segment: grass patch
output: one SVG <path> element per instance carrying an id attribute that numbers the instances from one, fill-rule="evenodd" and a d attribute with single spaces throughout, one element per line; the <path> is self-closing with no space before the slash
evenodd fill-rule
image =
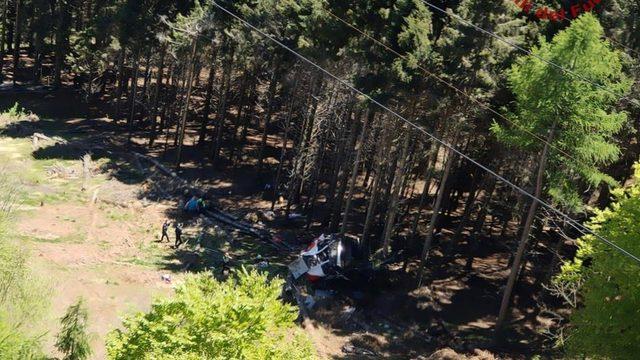
<path id="1" fill-rule="evenodd" d="M 82 231 L 77 232 L 73 233 L 63 236 L 58 236 L 54 235 L 48 236 L 42 236 L 26 234 L 18 234 L 15 238 L 21 242 L 51 243 L 62 244 L 62 243 L 71 244 L 80 244 L 85 242 L 87 234 Z"/>
<path id="2" fill-rule="evenodd" d="M 83 181 L 79 173 L 74 178 L 60 178 L 50 177 L 47 173 L 47 169 L 55 165 L 70 168 L 81 169 L 81 160 L 49 159 L 33 159 L 30 139 L 14 139 L 0 136 L 0 172 L 15 183 L 20 190 L 20 203 L 27 206 L 39 206 L 43 203 L 48 204 L 65 203 L 69 202 L 76 203 L 85 203 L 90 195 L 82 190 Z M 103 183 L 107 180 L 103 174 L 91 178 L 86 185 L 90 189 Z M 99 164 L 105 161 L 100 158 Z"/>
<path id="3" fill-rule="evenodd" d="M 129 221 L 133 221 L 134 219 L 134 215 L 131 211 L 124 209 L 110 208 L 112 209 L 107 210 L 107 214 L 106 215 L 110 220 L 118 222 Z"/>
<path id="4" fill-rule="evenodd" d="M 166 253 L 162 247 L 157 243 L 151 243 L 147 244 L 140 242 L 138 246 L 137 254 L 132 257 L 124 258 L 126 259 L 121 260 L 126 263 L 140 266 L 157 268 L 161 266 L 166 263 L 165 257 Z"/>

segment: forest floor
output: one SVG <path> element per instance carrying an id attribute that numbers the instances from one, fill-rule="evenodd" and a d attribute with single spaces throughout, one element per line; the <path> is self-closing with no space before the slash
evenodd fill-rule
<path id="1" fill-rule="evenodd" d="M 55 335 L 59 330 L 59 321 L 68 307 L 81 297 L 85 300 L 89 315 L 89 328 L 94 359 L 104 359 L 106 352 L 104 344 L 108 332 L 119 327 L 123 316 L 138 311 L 148 310 L 154 298 L 171 295 L 174 284 L 178 283 L 188 267 L 194 269 L 218 262 L 216 256 L 206 260 L 189 245 L 177 250 L 172 247 L 174 238 L 171 231 L 171 242 L 160 243 L 160 226 L 164 220 L 186 222 L 184 238 L 192 240 L 201 234 L 204 226 L 195 219 L 182 218 L 176 211 L 180 198 L 147 200 L 148 184 L 126 157 L 94 157 L 91 179 L 83 192 L 81 150 L 52 144 L 41 140 L 39 149 L 33 149 L 31 134 L 36 132 L 78 143 L 97 133 L 95 123 L 87 124 L 83 118 L 67 117 L 54 120 L 45 119 L 13 126 L 0 136 L 0 174 L 20 195 L 14 218 L 13 234 L 22 247 L 29 252 L 30 265 L 36 277 L 44 282 L 51 308 L 43 324 L 45 352 L 55 354 Z M 226 244 L 213 244 L 233 257 L 233 265 L 251 264 L 258 253 L 269 260 L 276 273 L 285 271 L 289 257 L 278 254 L 268 245 L 246 237 L 243 243 L 230 250 Z M 341 346 L 348 340 L 318 325 L 307 323 L 306 326 L 323 359 L 341 356 Z M 222 181 L 217 187 L 228 193 Z M 104 126 L 111 127 L 103 118 Z M 47 108 L 55 114 L 55 108 Z"/>
<path id="2" fill-rule="evenodd" d="M 82 192 L 81 163 L 82 147 L 41 145 L 37 150 L 32 149 L 31 134 L 35 131 L 51 136 L 59 136 L 73 143 L 100 143 L 109 148 L 127 152 L 125 126 L 104 118 L 86 117 L 89 112 L 72 93 L 49 96 L 17 95 L 1 99 L 0 110 L 9 107 L 14 101 L 40 115 L 42 120 L 13 127 L 0 138 L 0 162 L 3 172 L 15 181 L 23 198 L 16 219 L 17 238 L 32 252 L 31 264 L 37 273 L 48 280 L 51 290 L 52 311 L 47 323 L 46 350 L 52 350 L 60 318 L 68 306 L 81 296 L 86 300 L 89 311 L 94 358 L 103 359 L 105 335 L 120 324 L 122 316 L 135 310 L 147 310 L 155 296 L 169 295 L 173 286 L 187 270 L 201 269 L 216 265 L 219 260 L 188 246 L 177 251 L 165 243 L 159 243 L 160 226 L 165 219 L 186 222 L 186 237 L 191 240 L 206 231 L 214 249 L 230 253 L 234 265 L 255 264 L 257 255 L 270 260 L 269 272 L 282 274 L 292 257 L 252 238 L 238 237 L 239 243 L 232 246 L 223 239 L 230 234 L 221 229 L 213 228 L 196 219 L 182 218 L 177 211 L 181 198 L 156 197 L 149 183 L 130 158 L 113 152 L 93 153 L 93 176 Z M 474 274 L 463 273 L 464 257 L 448 262 L 436 251 L 427 276 L 431 282 L 416 289 L 415 278 L 396 266 L 391 266 L 384 278 L 355 295 L 338 292 L 329 301 L 319 302 L 311 318 L 302 323 L 322 358 L 349 359 L 382 357 L 415 358 L 446 346 L 470 354 L 488 344 L 499 302 L 500 288 L 506 277 L 508 256 L 488 245 L 474 264 Z M 242 217 L 269 209 L 271 203 L 260 198 L 265 176 L 254 172 L 251 162 L 234 170 L 222 172 L 195 162 L 187 163 L 179 175 L 214 190 L 220 207 Z M 518 324 L 510 346 L 501 353 L 508 358 L 524 358 L 541 345 L 537 328 L 547 320 L 539 318 L 530 319 L 532 308 L 513 312 Z M 142 139 L 134 136 L 131 149 L 143 152 Z M 50 169 L 68 169 L 64 177 Z M 187 158 L 196 151 L 195 146 L 187 147 Z M 310 233 L 299 231 L 297 237 L 309 237 Z M 161 159 L 159 152 L 146 154 Z M 171 282 L 163 281 L 163 275 L 169 275 Z M 526 298 L 526 290 L 517 297 Z M 476 358 L 491 358 L 485 354 Z"/>

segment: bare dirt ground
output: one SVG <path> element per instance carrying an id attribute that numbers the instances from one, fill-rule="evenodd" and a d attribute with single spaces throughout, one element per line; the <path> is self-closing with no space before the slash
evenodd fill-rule
<path id="1" fill-rule="evenodd" d="M 31 251 L 32 265 L 37 275 L 48 283 L 51 290 L 51 315 L 47 322 L 45 342 L 45 351 L 55 354 L 53 345 L 55 340 L 53 335 L 58 331 L 59 320 L 68 306 L 81 297 L 85 300 L 90 316 L 89 327 L 92 337 L 93 358 L 102 359 L 105 355 L 104 342 L 106 334 L 119 326 L 121 317 L 127 313 L 148 309 L 153 297 L 170 294 L 172 285 L 162 280 L 162 275 L 168 273 L 177 282 L 181 274 L 166 269 L 168 262 L 154 261 L 170 254 L 172 250 L 165 244 L 157 244 L 157 225 L 163 221 L 167 205 L 155 204 L 143 208 L 132 198 L 132 206 L 122 207 L 105 203 L 110 198 L 109 187 L 122 191 L 122 186 L 115 180 L 108 180 L 99 186 L 103 189 L 96 204 L 88 203 L 64 202 L 44 203 L 35 209 L 18 215 L 16 223 L 17 234 Z"/>

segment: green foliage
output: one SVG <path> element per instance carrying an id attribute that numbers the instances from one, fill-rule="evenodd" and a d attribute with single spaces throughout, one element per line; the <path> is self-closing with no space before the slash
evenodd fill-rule
<path id="1" fill-rule="evenodd" d="M 425 75 L 418 65 L 425 66 L 437 65 L 440 60 L 438 54 L 434 51 L 431 36 L 433 29 L 432 15 L 425 4 L 418 0 L 393 0 L 380 2 L 342 1 L 330 1 L 329 10 L 357 27 L 373 38 L 377 39 L 404 57 L 403 59 L 387 49 L 338 22 L 331 26 L 335 36 L 342 37 L 347 36 L 347 42 L 340 51 L 348 58 L 362 64 L 364 69 L 361 73 L 356 72 L 356 85 L 367 93 L 382 100 L 399 91 L 411 93 L 415 91 L 415 85 L 420 84 Z M 405 96 L 404 93 L 396 96 Z"/>
<path id="2" fill-rule="evenodd" d="M 108 359 L 280 359 L 314 359 L 311 343 L 294 326 L 296 311 L 294 307 L 283 303 L 278 298 L 281 293 L 282 279 L 268 280 L 267 276 L 256 271 L 249 272 L 243 269 L 235 279 L 220 283 L 207 273 L 187 276 L 183 284 L 177 287 L 175 298 L 156 301 L 148 313 L 139 313 L 124 320 L 124 330 L 114 330 L 109 336 L 107 343 Z"/>
<path id="3" fill-rule="evenodd" d="M 476 29 L 462 24 L 456 20 L 452 20 L 443 30 L 438 42 L 446 68 L 445 76 L 453 77 L 457 84 L 467 88 L 474 88 L 472 95 L 479 97 L 485 97 L 500 86 L 505 77 L 505 70 L 513 60 L 514 54 L 518 51 L 501 41 L 489 36 L 479 35 Z M 535 27 L 517 16 L 520 10 L 512 0 L 505 0 L 488 2 L 479 0 L 462 0 L 455 12 L 460 17 L 485 29 L 492 29 L 498 35 L 517 45 L 528 47 L 525 43 L 536 31 Z"/>
<path id="4" fill-rule="evenodd" d="M 32 359 L 41 358 L 40 345 L 40 336 L 32 332 L 38 320 L 47 308 L 47 295 L 42 286 L 37 280 L 33 278 L 27 266 L 27 253 L 10 241 L 8 229 L 10 222 L 11 210 L 15 200 L 15 191 L 8 181 L 0 177 L 0 341 L 0 359 Z"/>
<path id="5" fill-rule="evenodd" d="M 3 116 L 11 118 L 16 119 L 26 116 L 26 110 L 20 106 L 18 102 L 15 102 L 13 106 L 0 114 L 0 116 Z"/>
<path id="6" fill-rule="evenodd" d="M 615 111 L 614 107 L 619 98 L 630 88 L 630 82 L 622 71 L 621 53 L 611 49 L 609 44 L 602 40 L 604 33 L 597 19 L 591 14 L 586 14 L 571 23 L 570 27 L 556 35 L 550 43 L 541 38 L 539 47 L 532 49 L 533 56 L 523 56 L 512 67 L 508 75 L 510 87 L 516 97 L 516 115 L 512 117 L 519 126 L 509 127 L 494 124 L 492 129 L 500 141 L 530 150 L 540 149 L 540 140 L 529 133 L 539 134 L 542 138 L 555 124 L 556 128 L 553 141 L 554 148 L 550 149 L 548 172 L 548 193 L 555 201 L 572 210 L 578 210 L 581 206 L 575 181 L 580 180 L 587 185 L 596 186 L 603 182 L 614 185 L 616 181 L 597 169 L 616 160 L 620 154 L 614 138 L 626 121 L 626 114 Z M 570 74 L 566 73 L 547 62 L 552 62 L 572 71 L 601 86 L 596 87 Z M 557 149 L 572 155 L 572 159 L 563 155 Z"/>
<path id="7" fill-rule="evenodd" d="M 70 306 L 61 321 L 62 328 L 60 332 L 57 336 L 56 347 L 60 352 L 64 354 L 63 360 L 83 360 L 88 358 L 91 354 L 91 349 L 89 343 L 89 337 L 87 333 L 87 326 L 88 314 L 81 297 L 75 304 Z"/>
<path id="8" fill-rule="evenodd" d="M 108 58 L 111 48 L 104 48 L 97 43 L 96 35 L 94 33 L 95 29 L 91 28 L 88 30 L 80 31 L 71 35 L 69 40 L 73 55 L 68 55 L 66 60 L 70 67 L 71 71 L 78 75 L 85 75 L 87 78 L 86 83 L 83 83 L 83 89 L 88 95 L 92 95 L 96 90 L 97 87 L 95 83 L 96 78 L 105 71 L 109 63 Z"/>
<path id="9" fill-rule="evenodd" d="M 192 37 L 202 35 L 203 31 L 210 26 L 211 21 L 210 17 L 210 7 L 207 2 L 203 7 L 197 0 L 187 16 L 178 14 L 175 21 L 172 25 L 173 32 L 172 33 L 173 43 L 176 48 L 182 52 L 188 53 L 191 47 Z"/>
<path id="10" fill-rule="evenodd" d="M 561 273 L 554 278 L 554 283 L 563 288 L 569 288 L 568 284 L 581 284 L 582 305 L 572 315 L 570 320 L 571 326 L 566 342 L 566 347 L 571 356 L 594 358 L 627 359 L 635 359 L 640 351 L 640 322 L 638 322 L 638 312 L 640 308 L 640 267 L 598 240 L 590 234 L 578 240 L 578 251 L 574 260 L 563 264 Z M 615 203 L 605 210 L 596 210 L 596 214 L 588 223 L 589 228 L 621 247 L 635 254 L 640 253 L 640 243 L 637 238 L 640 233 L 640 163 L 635 168 L 635 182 L 629 188 L 614 190 Z"/>

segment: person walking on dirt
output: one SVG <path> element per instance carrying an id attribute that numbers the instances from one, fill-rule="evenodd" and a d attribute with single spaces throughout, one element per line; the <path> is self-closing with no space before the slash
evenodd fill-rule
<path id="1" fill-rule="evenodd" d="M 160 242 L 163 242 L 166 237 L 168 243 L 170 240 L 168 235 L 168 231 L 170 224 L 169 220 L 165 220 L 165 221 L 162 226 L 162 233 L 161 237 Z"/>
<path id="2" fill-rule="evenodd" d="M 182 243 L 181 234 L 182 236 L 182 224 L 178 223 L 176 223 L 175 226 L 175 248 L 178 248 Z"/>

